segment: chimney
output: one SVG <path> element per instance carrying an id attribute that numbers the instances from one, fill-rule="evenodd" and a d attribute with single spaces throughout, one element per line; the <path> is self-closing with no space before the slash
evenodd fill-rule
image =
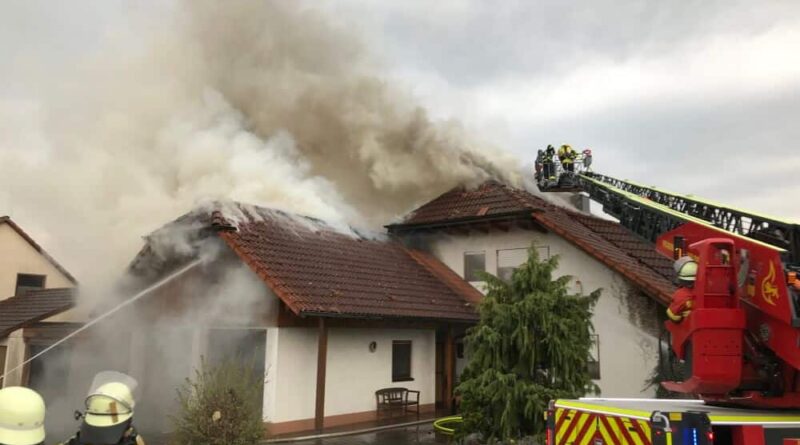
<path id="1" fill-rule="evenodd" d="M 586 213 L 590 213 L 590 199 L 588 194 L 582 192 L 575 194 L 571 197 L 572 205 L 578 210 Z"/>

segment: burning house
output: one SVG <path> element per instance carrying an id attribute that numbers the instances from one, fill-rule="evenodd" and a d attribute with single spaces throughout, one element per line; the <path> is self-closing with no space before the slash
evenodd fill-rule
<path id="1" fill-rule="evenodd" d="M 453 389 L 467 360 L 462 343 L 465 330 L 478 319 L 475 309 L 481 298 L 479 270 L 507 278 L 526 258 L 531 245 L 544 257 L 560 255 L 560 273 L 572 275 L 574 292 L 604 288 L 595 316 L 596 342 L 591 369 L 605 396 L 636 396 L 649 393 L 645 382 L 655 366 L 660 306 L 672 292 L 669 262 L 650 253 L 650 248 L 615 223 L 552 205 L 525 191 L 489 181 L 475 189 L 456 188 L 413 211 L 399 223 L 387 225 L 389 234 L 362 233 L 348 227 L 336 227 L 319 220 L 243 204 L 218 204 L 199 208 L 152 233 L 129 269 L 143 283 L 152 283 L 200 256 L 208 260 L 153 293 L 136 309 L 149 328 L 131 339 L 137 354 L 162 366 L 133 369 L 146 387 L 143 403 L 160 398 L 199 365 L 202 356 L 212 363 L 225 359 L 246 360 L 265 376 L 262 417 L 272 433 L 279 434 L 362 422 L 376 418 L 375 390 L 399 386 L 419 391 L 422 412 L 453 405 Z M 622 372 L 609 372 L 620 358 L 640 357 Z"/>
<path id="2" fill-rule="evenodd" d="M 220 211 L 215 208 L 197 210 L 153 233 L 130 269 L 149 283 L 196 255 L 209 255 L 210 260 L 156 291 L 137 309 L 151 326 L 157 320 L 185 320 L 181 323 L 167 322 L 171 332 L 148 329 L 145 339 L 132 341 L 147 346 L 148 360 L 155 360 L 163 366 L 138 370 L 148 394 L 156 396 L 169 388 L 169 381 L 187 376 L 202 356 L 212 363 L 229 357 L 248 361 L 265 376 L 263 416 L 273 434 L 362 422 L 376 418 L 375 390 L 400 386 L 420 391 L 420 411 L 432 411 L 436 404 L 451 404 L 456 365 L 445 356 L 455 357 L 455 336 L 478 319 L 474 308 L 482 295 L 430 254 L 407 247 L 380 234 L 365 234 L 331 226 L 318 220 L 257 207 L 233 204 Z M 178 336 L 183 348 L 158 351 L 158 344 L 173 344 Z M 173 379 L 165 378 L 164 369 L 183 369 Z"/>

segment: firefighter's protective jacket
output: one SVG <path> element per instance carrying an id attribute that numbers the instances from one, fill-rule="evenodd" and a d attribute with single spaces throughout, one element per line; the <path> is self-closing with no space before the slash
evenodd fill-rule
<path id="1" fill-rule="evenodd" d="M 119 441 L 114 444 L 106 444 L 109 445 L 146 445 L 144 440 L 141 435 L 139 435 L 135 428 L 132 426 L 127 429 Z M 57 445 L 87 445 L 80 440 L 80 433 L 77 434 L 66 441 Z M 101 445 L 99 444 L 91 444 L 94 445 Z"/>
<path id="2" fill-rule="evenodd" d="M 573 163 L 576 157 L 576 152 L 568 145 L 562 145 L 558 151 L 558 156 L 560 161 L 565 164 Z"/>
<path id="3" fill-rule="evenodd" d="M 673 294 L 671 303 L 667 310 L 667 314 L 671 321 L 678 323 L 683 320 L 691 311 L 694 299 L 694 294 L 692 289 L 684 287 L 681 287 Z"/>

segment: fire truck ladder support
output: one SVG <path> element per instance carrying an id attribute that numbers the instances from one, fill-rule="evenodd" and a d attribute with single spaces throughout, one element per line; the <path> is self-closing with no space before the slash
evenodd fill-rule
<path id="1" fill-rule="evenodd" d="M 800 266 L 800 225 L 795 223 L 737 209 L 691 196 L 674 193 L 595 173 L 586 172 L 579 175 L 582 190 L 589 194 L 590 198 L 602 204 L 605 212 L 619 219 L 622 225 L 638 235 L 652 242 L 661 234 L 672 229 L 689 220 L 698 220 L 734 234 L 745 236 L 786 251 L 784 261 L 796 267 Z"/>

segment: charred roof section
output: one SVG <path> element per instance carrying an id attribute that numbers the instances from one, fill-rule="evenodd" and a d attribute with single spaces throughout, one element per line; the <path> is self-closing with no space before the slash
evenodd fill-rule
<path id="1" fill-rule="evenodd" d="M 193 245 L 212 236 L 223 241 L 237 257 L 251 268 L 261 279 L 296 315 L 356 318 L 393 318 L 423 320 L 477 321 L 476 305 L 482 295 L 438 260 L 423 252 L 409 249 L 382 234 L 365 234 L 347 227 L 335 227 L 320 220 L 266 208 L 227 202 L 219 208 L 206 208 L 195 210 L 158 230 L 147 238 L 148 242 L 131 265 L 133 271 L 156 269 L 177 261 L 169 255 L 184 255 L 192 251 L 173 247 L 165 250 L 151 244 L 168 241 L 169 234 L 178 236 L 181 245 Z"/>

